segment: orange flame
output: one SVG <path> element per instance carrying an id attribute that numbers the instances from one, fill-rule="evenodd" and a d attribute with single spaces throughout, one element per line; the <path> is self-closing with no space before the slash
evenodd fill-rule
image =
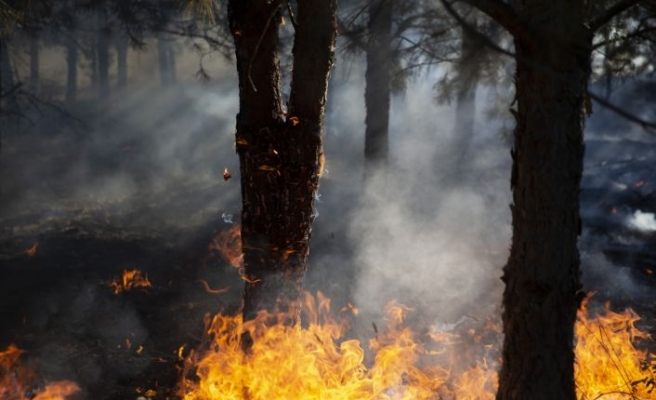
<path id="1" fill-rule="evenodd" d="M 611 311 L 607 303 L 605 307 L 605 314 L 587 320 L 587 301 L 579 312 L 575 330 L 577 338 L 576 353 L 576 379 L 579 392 L 577 397 L 581 400 L 588 400 L 604 398 L 621 399 L 656 399 L 655 380 L 656 363 L 648 358 L 646 352 L 635 347 L 633 342 L 649 340 L 649 335 L 636 328 L 635 324 L 640 318 L 631 308 L 621 313 Z"/>
<path id="2" fill-rule="evenodd" d="M 70 381 L 61 381 L 48 384 L 34 396 L 27 395 L 32 387 L 35 377 L 33 372 L 19 364 L 19 359 L 24 352 L 14 345 L 10 345 L 6 350 L 0 352 L 0 399 L 25 400 L 31 399 L 34 400 L 66 400 L 67 397 L 71 396 L 80 391 L 79 387 L 74 383 Z"/>
<path id="3" fill-rule="evenodd" d="M 369 350 L 363 349 L 360 341 L 346 336 L 350 328 L 347 321 L 335 319 L 330 312 L 330 301 L 319 293 L 316 299 L 306 294 L 304 300 L 305 328 L 299 325 L 289 326 L 283 323 L 267 324 L 273 318 L 284 322 L 284 315 L 272 316 L 261 312 L 255 320 L 244 322 L 240 316 L 217 315 L 211 322 L 207 332 L 213 339 L 208 352 L 196 363 L 197 383 L 184 380 L 182 384 L 184 400 L 235 399 L 423 399 L 436 398 L 441 393 L 460 394 L 463 399 L 494 399 L 495 373 L 484 364 L 478 365 L 467 374 L 459 373 L 460 379 L 452 379 L 450 374 L 460 372 L 457 365 L 449 365 L 444 352 L 434 350 L 445 343 L 422 344 L 424 338 L 403 325 L 403 319 L 410 310 L 402 305 L 392 304 L 387 309 L 387 328 L 369 341 Z M 246 331 L 255 341 L 247 354 L 242 351 L 242 337 Z M 372 362 L 364 361 L 373 353 Z"/>
<path id="4" fill-rule="evenodd" d="M 114 294 L 118 294 L 124 291 L 129 291 L 133 289 L 140 288 L 148 288 L 152 286 L 146 274 L 141 271 L 137 269 L 132 270 L 124 270 L 123 273 L 122 278 L 115 278 L 109 285 L 113 290 Z"/>
<path id="5" fill-rule="evenodd" d="M 348 336 L 349 324 L 330 316 L 328 299 L 319 294 L 316 299 L 306 294 L 304 300 L 304 325 L 290 326 L 270 320 L 284 321 L 284 316 L 262 313 L 253 321 L 243 322 L 240 316 L 217 315 L 208 325 L 207 334 L 212 341 L 206 354 L 196 355 L 192 350 L 186 360 L 187 372 L 194 367 L 198 380 L 182 380 L 181 395 L 185 400 L 238 399 L 420 399 L 494 400 L 497 386 L 498 349 L 501 333 L 498 326 L 488 321 L 482 332 L 471 329 L 461 333 L 434 330 L 422 336 L 403 325 L 410 308 L 392 302 L 387 308 L 386 327 L 381 331 L 374 325 L 375 334 L 365 350 L 360 341 Z M 589 317 L 586 305 L 579 311 L 576 327 L 576 380 L 579 400 L 608 399 L 656 399 L 655 378 L 656 364 L 648 359 L 646 352 L 635 348 L 634 341 L 647 339 L 648 335 L 634 327 L 638 317 L 631 309 L 618 314 L 607 309 L 603 316 Z M 242 349 L 243 333 L 247 333 L 255 340 L 246 354 Z"/>

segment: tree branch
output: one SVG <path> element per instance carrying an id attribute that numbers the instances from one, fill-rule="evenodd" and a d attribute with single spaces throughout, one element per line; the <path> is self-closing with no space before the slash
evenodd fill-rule
<path id="1" fill-rule="evenodd" d="M 616 4 L 612 6 L 599 15 L 596 16 L 590 20 L 589 25 L 592 32 L 597 30 L 602 27 L 609 22 L 612 18 L 625 11 L 645 0 L 619 0 Z"/>
<path id="2" fill-rule="evenodd" d="M 514 8 L 501 0 L 461 0 L 476 8 L 491 18 L 509 32 L 512 36 L 517 37 L 532 38 L 533 34 L 529 30 L 524 22 L 517 13 Z M 442 0 L 443 4 L 449 9 L 453 10 L 452 5 L 447 3 L 446 0 Z"/>
<path id="3" fill-rule="evenodd" d="M 637 124 L 647 131 L 653 133 L 656 129 L 656 122 L 643 119 L 636 115 L 610 102 L 595 94 L 590 91 L 587 91 L 587 95 L 593 100 L 600 105 L 621 117 L 629 121 Z"/>

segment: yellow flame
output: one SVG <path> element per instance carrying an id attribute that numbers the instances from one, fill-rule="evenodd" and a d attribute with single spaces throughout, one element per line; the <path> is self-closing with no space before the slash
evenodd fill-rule
<path id="1" fill-rule="evenodd" d="M 588 304 L 584 304 L 579 313 L 575 330 L 577 338 L 576 351 L 576 379 L 579 392 L 577 397 L 581 400 L 606 399 L 656 399 L 654 375 L 655 365 L 647 356 L 646 351 L 636 349 L 634 342 L 649 339 L 649 335 L 636 328 L 635 324 L 640 318 L 631 308 L 621 313 L 611 311 L 607 303 L 604 314 L 590 319 L 586 318 Z"/>
<path id="2" fill-rule="evenodd" d="M 137 269 L 132 270 L 124 270 L 121 278 L 116 278 L 109 284 L 115 294 L 118 294 L 124 291 L 129 291 L 133 289 L 140 288 L 147 288 L 152 286 L 146 274 L 141 271 Z"/>
<path id="3" fill-rule="evenodd" d="M 320 294 L 316 299 L 306 294 L 304 300 L 304 324 L 292 326 L 282 323 L 284 316 L 262 313 L 253 321 L 243 322 L 240 316 L 216 315 L 208 325 L 207 334 L 212 340 L 209 350 L 198 358 L 192 351 L 185 364 L 195 366 L 196 379 L 182 381 L 182 395 L 185 400 L 244 399 L 254 400 L 265 399 L 438 399 L 481 400 L 494 399 L 497 386 L 498 345 L 501 341 L 501 331 L 498 325 L 487 320 L 483 331 L 469 330 L 459 333 L 432 330 L 422 336 L 405 326 L 404 319 L 411 308 L 393 303 L 386 308 L 386 326 L 380 330 L 374 325 L 375 336 L 369 340 L 366 350 L 360 341 L 349 336 L 350 325 L 346 319 L 334 319 L 329 311 L 329 300 Z M 634 341 L 647 339 L 648 335 L 636 328 L 637 314 L 630 309 L 620 313 L 613 312 L 607 307 L 604 315 L 589 317 L 586 305 L 579 311 L 576 327 L 576 378 L 579 400 L 608 399 L 656 399 L 653 362 L 648 360 L 646 352 L 636 349 Z M 242 348 L 244 333 L 253 338 L 253 344 L 246 353 Z"/>

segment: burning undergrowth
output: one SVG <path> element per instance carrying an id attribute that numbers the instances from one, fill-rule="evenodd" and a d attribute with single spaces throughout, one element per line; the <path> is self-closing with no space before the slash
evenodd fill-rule
<path id="1" fill-rule="evenodd" d="M 480 400 L 495 398 L 501 334 L 498 323 L 488 320 L 473 326 L 446 330 L 433 326 L 421 331 L 409 327 L 404 320 L 412 310 L 408 307 L 393 303 L 386 308 L 385 326 L 374 325 L 367 340 L 359 340 L 352 332 L 352 322 L 358 310 L 353 307 L 342 309 L 337 317 L 330 310 L 330 300 L 320 294 L 314 297 L 306 293 L 303 300 L 304 324 L 292 326 L 285 324 L 286 316 L 260 313 L 255 320 L 244 322 L 240 316 L 218 315 L 207 321 L 205 346 L 185 357 L 180 394 L 185 400 L 244 399 L 434 399 Z M 602 398 L 623 399 L 656 399 L 654 375 L 656 364 L 646 351 L 637 349 L 635 343 L 643 343 L 649 336 L 634 325 L 640 318 L 630 309 L 620 313 L 611 311 L 607 304 L 600 315 L 588 312 L 587 301 L 579 312 L 576 327 L 576 369 L 577 395 L 580 400 L 590 400 Z M 245 350 L 243 339 L 245 334 L 255 339 L 251 347 Z"/>

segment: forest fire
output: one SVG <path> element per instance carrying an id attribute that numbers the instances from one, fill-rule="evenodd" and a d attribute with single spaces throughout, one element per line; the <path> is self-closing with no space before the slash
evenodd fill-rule
<path id="1" fill-rule="evenodd" d="M 137 269 L 131 270 L 124 270 L 121 278 L 116 278 L 109 284 L 115 294 L 118 294 L 124 291 L 129 291 L 133 289 L 140 288 L 148 288 L 152 287 L 152 286 L 146 274 L 141 271 Z"/>
<path id="2" fill-rule="evenodd" d="M 20 364 L 19 359 L 24 352 L 12 344 L 6 349 L 0 352 L 0 399 L 15 400 L 64 400 L 80 391 L 79 387 L 74 383 L 70 381 L 62 381 L 50 383 L 46 385 L 41 389 L 36 390 L 35 385 L 36 377 L 34 372 L 25 367 Z"/>
<path id="3" fill-rule="evenodd" d="M 204 354 L 192 354 L 187 358 L 184 376 L 195 370 L 198 379 L 186 379 L 181 382 L 184 400 L 217 399 L 435 399 L 481 400 L 494 398 L 497 384 L 496 368 L 499 361 L 500 334 L 497 327 L 488 323 L 483 333 L 468 329 L 463 333 L 434 330 L 422 335 L 405 326 L 403 320 L 410 309 L 394 303 L 387 307 L 387 326 L 379 331 L 376 326 L 366 346 L 351 335 L 350 316 L 342 313 L 342 318 L 334 318 L 330 311 L 330 301 L 319 293 L 317 298 L 304 294 L 304 326 L 288 326 L 282 323 L 284 316 L 274 316 L 279 323 L 271 324 L 272 315 L 260 314 L 257 319 L 244 323 L 240 316 L 217 315 L 208 325 L 209 350 Z M 576 377 L 579 400 L 589 400 L 603 398 L 624 399 L 655 399 L 653 370 L 654 366 L 645 352 L 634 348 L 634 340 L 648 337 L 634 326 L 639 317 L 631 309 L 617 314 L 607 309 L 603 315 L 589 318 L 587 308 L 583 307 L 579 313 L 576 328 Z M 242 348 L 242 338 L 245 331 L 255 338 L 253 346 L 245 353 Z M 482 339 L 491 335 L 495 340 Z"/>

